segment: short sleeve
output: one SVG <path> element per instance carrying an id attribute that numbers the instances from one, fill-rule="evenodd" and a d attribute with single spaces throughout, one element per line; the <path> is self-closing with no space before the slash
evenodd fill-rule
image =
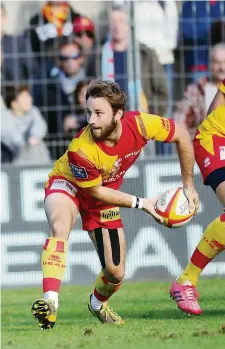
<path id="1" fill-rule="evenodd" d="M 161 117 L 157 115 L 149 114 L 142 112 L 136 117 L 137 119 L 137 123 L 139 131 L 143 136 L 146 140 L 148 140 L 152 139 L 157 141 L 166 142 L 170 142 L 174 134 L 175 130 L 175 123 L 172 119 L 164 118 L 166 117 Z"/>
<path id="2" fill-rule="evenodd" d="M 100 173 L 96 168 L 88 159 L 83 153 L 80 149 L 75 152 L 76 151 L 68 151 L 68 159 L 72 174 L 77 185 L 78 186 L 82 188 L 86 188 L 95 186 L 102 183 L 102 178 Z"/>

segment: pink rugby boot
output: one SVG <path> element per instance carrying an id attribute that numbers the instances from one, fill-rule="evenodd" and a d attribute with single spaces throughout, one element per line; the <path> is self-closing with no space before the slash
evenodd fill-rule
<path id="1" fill-rule="evenodd" d="M 185 282 L 185 284 L 178 284 L 175 280 L 172 284 L 170 290 L 170 295 L 177 304 L 178 308 L 182 310 L 181 311 L 185 312 L 189 314 L 199 315 L 203 312 L 202 311 L 198 302 L 198 293 L 196 287 L 193 285 L 188 281 Z"/>

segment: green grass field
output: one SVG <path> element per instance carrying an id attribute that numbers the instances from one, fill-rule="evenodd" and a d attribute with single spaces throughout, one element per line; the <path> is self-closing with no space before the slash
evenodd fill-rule
<path id="1" fill-rule="evenodd" d="M 87 311 L 87 304 L 91 287 L 62 286 L 60 299 L 61 305 L 57 323 L 52 331 L 39 331 L 36 321 L 31 317 L 30 306 L 32 301 L 41 296 L 40 290 L 36 288 L 2 290 L 2 348 L 31 349 L 52 348 L 92 348 L 105 349 L 116 348 L 123 349 L 128 348 L 165 349 L 225 349 L 225 280 L 210 279 L 201 281 L 198 288 L 201 296 L 201 305 L 204 311 L 200 317 L 189 317 L 178 310 L 175 303 L 170 300 L 168 295 L 169 283 L 131 283 L 125 282 L 120 291 L 111 299 L 110 304 L 124 319 L 126 323 L 124 326 L 102 325 Z"/>

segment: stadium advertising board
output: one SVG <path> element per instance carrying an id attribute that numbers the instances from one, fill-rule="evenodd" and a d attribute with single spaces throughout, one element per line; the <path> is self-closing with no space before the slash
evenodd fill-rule
<path id="1" fill-rule="evenodd" d="M 49 167 L 14 167 L 2 166 L 1 181 L 2 193 L 1 197 L 2 203 L 1 217 L 2 225 L 2 286 L 7 287 L 14 287 L 30 285 L 41 285 L 42 277 L 40 260 L 43 245 L 47 236 L 48 228 L 43 207 L 44 192 L 43 187 L 50 169 Z M 126 279 L 135 280 L 165 280 L 174 278 L 180 273 L 187 262 L 208 223 L 220 214 L 222 208 L 217 200 L 211 189 L 203 186 L 200 174 L 196 168 L 196 184 L 199 194 L 201 203 L 198 215 L 191 220 L 186 226 L 178 229 L 169 229 L 159 225 L 149 216 L 143 212 L 133 209 L 121 209 L 121 214 L 123 219 L 127 242 Z M 176 159 L 161 159 L 139 160 L 127 173 L 122 190 L 144 197 L 151 197 L 168 189 L 181 185 L 179 164 Z M 89 239 L 88 234 L 81 230 L 80 217 L 78 223 L 71 233 L 68 249 L 67 268 L 64 282 L 72 284 L 93 283 L 96 275 L 99 271 L 100 265 L 95 251 Z M 209 264 L 205 270 L 204 275 L 212 276 L 225 275 L 225 254 L 221 254 L 213 263 Z M 105 219 L 113 219 L 114 215 L 105 215 Z"/>

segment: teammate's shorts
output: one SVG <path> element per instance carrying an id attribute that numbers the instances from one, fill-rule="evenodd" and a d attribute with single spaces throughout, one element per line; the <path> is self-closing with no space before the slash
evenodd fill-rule
<path id="1" fill-rule="evenodd" d="M 62 193 L 68 196 L 72 199 L 81 215 L 82 224 L 83 230 L 87 231 L 91 231 L 97 228 L 115 229 L 124 227 L 121 220 L 119 207 L 116 207 L 102 203 L 81 192 L 75 187 L 74 183 L 62 176 L 52 176 L 46 184 L 45 187 L 45 200 L 51 193 Z"/>
<path id="2" fill-rule="evenodd" d="M 212 154 L 201 144 L 199 139 L 196 139 L 196 136 L 200 133 L 197 132 L 195 138 L 193 142 L 195 154 L 195 158 L 198 165 L 202 174 L 204 185 L 210 185 L 215 191 L 215 186 L 218 186 L 221 182 L 225 181 L 224 172 L 223 167 L 225 170 L 225 137 L 220 137 L 217 135 L 206 135 L 207 138 L 203 141 L 206 145 L 214 150 L 214 154 Z M 210 178 L 212 178 L 215 185 L 212 184 Z"/>

